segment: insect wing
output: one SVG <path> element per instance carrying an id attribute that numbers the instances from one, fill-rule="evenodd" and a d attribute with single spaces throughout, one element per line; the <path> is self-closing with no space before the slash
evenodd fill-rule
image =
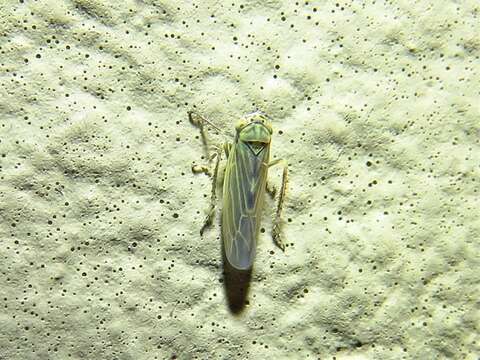
<path id="1" fill-rule="evenodd" d="M 238 142 L 232 147 L 232 151 L 229 155 L 226 170 L 223 190 L 222 231 L 225 253 L 227 259 L 232 266 L 241 270 L 248 269 L 252 266 L 256 251 L 256 240 L 258 235 L 267 177 L 270 145 L 266 143 L 263 149 L 252 149 L 247 143 Z"/>

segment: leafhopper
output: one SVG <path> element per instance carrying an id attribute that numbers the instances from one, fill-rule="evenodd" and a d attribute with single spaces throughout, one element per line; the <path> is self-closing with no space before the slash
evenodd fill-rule
<path id="1" fill-rule="evenodd" d="M 246 116 L 236 124 L 233 142 L 227 142 L 222 146 L 226 156 L 226 164 L 223 179 L 223 199 L 221 217 L 221 224 L 224 252 L 230 265 L 239 270 L 247 270 L 252 267 L 256 252 L 256 246 L 266 190 L 274 198 L 277 190 L 267 182 L 268 168 L 278 164 L 283 164 L 283 176 L 273 223 L 272 234 L 273 241 L 280 249 L 284 250 L 284 245 L 281 239 L 281 216 L 287 183 L 288 169 L 286 162 L 282 159 L 270 161 L 270 152 L 273 129 L 269 118 L 261 112 L 255 112 Z M 217 200 L 216 191 L 219 168 L 222 155 L 222 149 L 217 147 L 215 152 L 209 158 L 216 161 L 213 171 L 207 166 L 193 166 L 192 171 L 197 172 L 204 172 L 212 177 L 212 185 L 210 209 L 200 232 L 201 235 L 207 227 L 211 225 L 215 212 L 215 208 Z M 208 124 L 223 134 L 223 131 L 202 116 L 191 110 L 188 114 L 190 122 L 199 128 L 208 151 L 207 137 L 203 125 Z"/>

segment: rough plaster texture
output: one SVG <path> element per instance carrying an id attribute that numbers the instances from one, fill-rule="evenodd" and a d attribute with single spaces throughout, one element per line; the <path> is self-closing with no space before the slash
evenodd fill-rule
<path id="1" fill-rule="evenodd" d="M 479 355 L 479 270 L 480 92 L 480 4 L 476 1 L 301 1 L 20 0 L 2 0 L 0 12 L 0 359 L 477 359 Z M 268 199 L 255 265 L 250 279 L 232 275 L 229 284 L 222 260 L 219 221 L 201 238 L 198 233 L 209 205 L 210 179 L 190 173 L 192 164 L 203 164 L 206 157 L 199 133 L 188 121 L 186 111 L 193 107 L 229 132 L 239 117 L 259 107 L 274 119 L 273 155 L 289 161 L 290 179 L 284 217 L 285 254 L 276 249 L 270 238 L 272 201 Z M 272 183 L 279 184 L 281 169 L 271 169 Z M 223 140 L 211 131 L 212 144 Z M 236 305 L 236 289 L 244 293 Z"/>

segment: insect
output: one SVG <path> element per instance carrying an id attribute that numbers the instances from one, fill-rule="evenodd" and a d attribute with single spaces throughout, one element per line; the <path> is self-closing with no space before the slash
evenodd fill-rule
<path id="1" fill-rule="evenodd" d="M 284 251 L 284 245 L 280 237 L 281 227 L 281 216 L 287 183 L 288 169 L 286 162 L 282 159 L 270 161 L 270 149 L 273 130 L 269 118 L 261 112 L 255 112 L 246 116 L 236 124 L 233 142 L 227 142 L 223 146 L 227 161 L 223 178 L 223 202 L 221 218 L 221 223 L 224 252 L 229 263 L 238 270 L 247 270 L 252 267 L 256 252 L 256 244 L 260 226 L 260 222 L 264 201 L 264 196 L 267 190 L 274 198 L 277 190 L 267 182 L 268 168 L 278 164 L 283 164 L 283 175 L 272 231 L 272 236 L 275 244 Z M 222 149 L 217 147 L 210 160 L 216 159 L 213 174 L 208 166 L 193 166 L 192 171 L 197 172 L 204 172 L 212 177 L 212 185 L 210 210 L 200 231 L 201 235 L 207 227 L 211 225 L 215 212 L 217 180 L 222 153 Z M 204 129 L 206 123 L 223 134 L 223 131 L 196 112 L 190 111 L 188 114 L 190 122 L 200 129 L 204 143 L 208 150 L 207 138 Z"/>

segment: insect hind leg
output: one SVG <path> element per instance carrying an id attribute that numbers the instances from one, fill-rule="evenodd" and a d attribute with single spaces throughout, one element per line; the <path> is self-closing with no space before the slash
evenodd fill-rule
<path id="1" fill-rule="evenodd" d="M 288 180 L 288 167 L 286 161 L 282 159 L 271 161 L 273 162 L 269 163 L 269 167 L 274 166 L 278 164 L 282 164 L 283 168 L 282 182 L 278 200 L 274 222 L 273 221 L 272 237 L 275 244 L 283 251 L 285 250 L 285 245 L 282 240 L 281 235 L 282 218 L 281 217 L 285 196 L 286 188 Z"/>
<path id="2" fill-rule="evenodd" d="M 200 231 L 200 235 L 202 235 L 206 228 L 208 228 L 212 223 L 215 214 L 215 210 L 217 199 L 216 191 L 217 183 L 218 171 L 221 158 L 221 151 L 217 149 L 217 154 L 216 156 L 217 158 L 213 174 L 212 181 L 211 196 L 210 201 L 210 205 L 208 213 L 203 225 Z"/>

